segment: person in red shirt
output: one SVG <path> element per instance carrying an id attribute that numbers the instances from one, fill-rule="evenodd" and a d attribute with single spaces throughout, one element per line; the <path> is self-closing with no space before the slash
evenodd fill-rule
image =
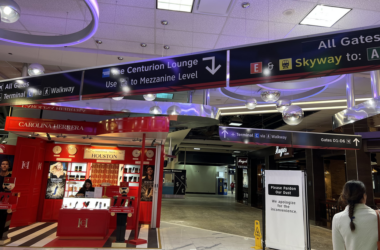
<path id="1" fill-rule="evenodd" d="M 230 185 L 231 187 L 231 193 L 233 194 L 235 184 L 234 183 L 233 181 Z"/>

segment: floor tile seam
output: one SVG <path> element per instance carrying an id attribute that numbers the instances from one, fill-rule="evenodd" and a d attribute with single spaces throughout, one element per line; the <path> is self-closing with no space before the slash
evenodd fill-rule
<path id="1" fill-rule="evenodd" d="M 220 232 L 212 230 L 206 229 L 190 226 L 177 224 L 163 221 L 161 222 L 166 223 L 174 225 L 187 227 L 191 228 L 204 230 L 212 232 L 222 233 L 223 234 L 230 235 L 242 238 L 254 239 L 253 240 L 256 238 L 250 237 L 242 236 L 228 233 Z"/>

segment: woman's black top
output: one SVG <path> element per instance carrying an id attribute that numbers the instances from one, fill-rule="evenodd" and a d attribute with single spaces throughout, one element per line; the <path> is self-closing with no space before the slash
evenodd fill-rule
<path id="1" fill-rule="evenodd" d="M 11 176 L 10 172 L 7 176 L 0 176 L 0 192 L 4 192 L 5 190 L 3 188 L 4 178 L 7 177 L 11 177 Z"/>
<path id="2" fill-rule="evenodd" d="M 66 179 L 65 178 L 65 173 L 62 173 L 64 174 L 59 176 L 52 174 L 54 173 L 50 173 L 50 177 L 51 179 L 56 178 Z"/>
<path id="3" fill-rule="evenodd" d="M 81 193 L 81 194 L 85 195 L 85 192 L 88 191 L 94 191 L 94 187 L 90 187 L 89 190 L 86 190 L 86 188 L 82 187 L 77 194 Z"/>

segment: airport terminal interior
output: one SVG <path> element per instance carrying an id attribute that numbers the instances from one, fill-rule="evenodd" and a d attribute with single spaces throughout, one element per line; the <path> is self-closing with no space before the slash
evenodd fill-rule
<path id="1" fill-rule="evenodd" d="M 136 248 L 178 250 L 227 250 L 256 249 L 311 250 L 372 249 L 378 239 L 376 213 L 380 205 L 380 0 L 326 0 L 0 0 L 0 248 L 6 250 L 24 248 L 59 249 L 64 248 L 107 249 Z M 366 224 L 360 214 L 365 212 L 368 219 Z"/>

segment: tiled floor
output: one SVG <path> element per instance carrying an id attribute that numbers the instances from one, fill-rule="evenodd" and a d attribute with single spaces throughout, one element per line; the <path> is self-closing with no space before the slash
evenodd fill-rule
<path id="1" fill-rule="evenodd" d="M 180 225 L 210 230 L 223 233 L 238 235 L 245 237 L 253 237 L 254 229 L 254 221 L 259 220 L 261 224 L 262 216 L 262 210 L 251 207 L 235 202 L 235 198 L 230 193 L 228 196 L 212 195 L 204 195 L 186 194 L 186 199 L 163 199 L 162 206 L 162 213 L 161 217 L 162 221 Z M 310 230 L 311 234 L 311 245 L 312 249 L 321 250 L 332 250 L 332 241 L 331 230 L 315 226 L 311 226 Z M 237 240 L 233 248 L 227 248 L 232 250 L 237 249 L 244 249 L 245 245 L 241 245 L 243 241 Z M 189 239 L 185 243 L 190 244 Z M 177 250 L 183 250 L 181 248 Z"/>

